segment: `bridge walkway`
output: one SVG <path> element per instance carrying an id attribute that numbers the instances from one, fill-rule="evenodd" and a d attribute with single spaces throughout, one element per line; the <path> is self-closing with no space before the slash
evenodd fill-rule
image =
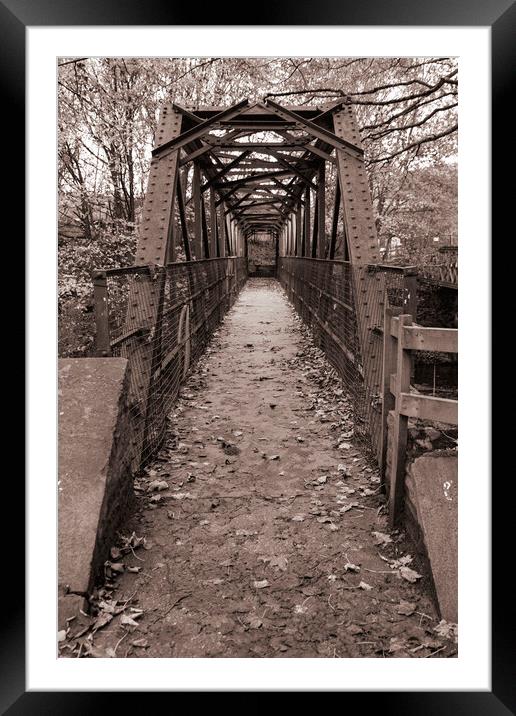
<path id="1" fill-rule="evenodd" d="M 395 532 L 389 538 L 384 500 L 378 488 L 378 472 L 355 441 L 349 404 L 340 382 L 288 302 L 279 283 L 272 279 L 250 279 L 183 388 L 171 415 L 171 426 L 162 452 L 137 482 L 140 507 L 128 530 L 145 537 L 146 546 L 125 557 L 126 571 L 117 580 L 112 597 L 144 610 L 137 627 L 124 626 L 118 616 L 94 635 L 94 651 L 99 656 L 116 647 L 116 657 L 419 657 L 451 655 L 450 646 L 442 647 L 433 630 L 438 621 L 424 577 L 410 583 L 399 571 L 403 562 L 416 572 L 424 573 L 415 560 L 411 562 L 403 535 Z"/>

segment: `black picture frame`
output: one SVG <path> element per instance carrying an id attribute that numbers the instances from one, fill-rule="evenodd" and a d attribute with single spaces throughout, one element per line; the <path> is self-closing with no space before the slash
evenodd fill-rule
<path id="1" fill-rule="evenodd" d="M 512 136 L 513 114 L 507 109 L 511 99 L 510 87 L 515 61 L 516 8 L 511 0 L 437 0 L 408 3 L 404 0 L 371 0 L 356 2 L 289 0 L 267 6 L 267 25 L 490 26 L 492 34 L 492 98 L 493 102 L 492 161 L 493 190 L 492 197 L 493 235 L 511 205 L 510 182 L 506 180 L 507 143 Z M 3 138 L 4 175 L 8 177 L 6 197 L 10 216 L 17 216 L 15 244 L 20 245 L 25 210 L 23 193 L 24 179 L 23 128 L 25 124 L 25 30 L 27 26 L 134 25 L 198 25 L 199 8 L 192 5 L 154 0 L 0 0 L 0 78 L 6 128 Z M 512 524 L 508 512 L 514 503 L 508 495 L 512 470 L 502 484 L 493 483 L 493 504 L 497 517 L 493 518 L 492 589 L 492 691 L 406 692 L 352 692 L 345 695 L 346 708 L 359 708 L 352 703 L 359 700 L 362 708 L 379 708 L 381 712 L 412 716 L 458 714 L 500 716 L 516 712 L 514 643 L 515 623 L 512 593 L 507 588 L 511 556 L 506 553 L 509 535 L 505 536 L 503 526 Z M 20 558 L 23 553 L 24 500 L 18 480 L 5 480 L 4 486 L 9 512 L 15 511 L 19 533 L 16 540 L 16 555 L 9 576 L 9 584 L 17 587 L 2 590 L 9 601 L 2 611 L 2 630 L 0 642 L 0 708 L 10 716 L 33 714 L 91 714 L 98 706 L 99 692 L 25 692 L 25 603 L 23 597 L 24 570 Z M 224 4 L 224 14 L 218 6 L 202 5 L 203 26 L 248 24 L 240 12 Z M 132 708 L 139 708 L 139 694 L 130 693 Z M 115 697 L 118 705 L 121 694 L 102 693 L 101 698 Z M 493 315 L 493 334 L 501 321 Z M 19 266 L 20 258 L 18 248 L 16 258 Z M 223 22 L 225 16 L 233 22 Z"/>

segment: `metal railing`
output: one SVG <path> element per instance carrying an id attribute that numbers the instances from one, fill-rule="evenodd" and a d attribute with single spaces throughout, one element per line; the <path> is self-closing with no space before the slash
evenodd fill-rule
<path id="1" fill-rule="evenodd" d="M 377 265 L 355 266 L 345 261 L 288 256 L 279 258 L 278 276 L 290 300 L 303 320 L 309 327 L 315 340 L 343 380 L 351 399 L 354 414 L 355 436 L 368 447 L 376 460 L 380 458 L 382 446 L 381 440 L 383 323 L 385 305 L 401 307 L 405 313 L 414 313 L 417 296 L 417 279 L 414 268 Z"/>
<path id="2" fill-rule="evenodd" d="M 440 249 L 436 255 L 432 257 L 423 265 L 418 265 L 418 271 L 420 280 L 450 288 L 457 288 L 458 284 L 458 247 L 452 246 L 447 246 Z"/>
<path id="3" fill-rule="evenodd" d="M 180 387 L 190 368 L 203 353 L 213 333 L 235 300 L 247 277 L 246 259 L 242 257 L 225 257 L 168 264 L 164 267 L 138 266 L 95 271 L 93 275 L 96 329 L 96 355 L 101 356 L 120 356 L 128 359 L 130 372 L 129 403 L 133 427 L 132 450 L 132 468 L 135 473 L 148 462 L 160 448 L 166 431 L 167 417 L 178 395 Z"/>
<path id="4" fill-rule="evenodd" d="M 453 263 L 437 264 L 429 264 L 425 266 L 421 266 L 419 271 L 420 279 L 431 283 L 435 283 L 445 287 L 453 288 L 457 288 L 458 284 L 458 262 Z"/>

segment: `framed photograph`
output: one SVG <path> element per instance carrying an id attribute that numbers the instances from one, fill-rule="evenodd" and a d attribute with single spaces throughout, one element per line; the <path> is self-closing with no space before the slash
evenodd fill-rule
<path id="1" fill-rule="evenodd" d="M 27 216 L 28 391 L 26 513 L 26 599 L 10 606 L 1 644 L 1 703 L 5 714 L 92 712 L 99 691 L 344 691 L 346 699 L 368 697 L 394 713 L 512 713 L 510 615 L 500 615 L 502 534 L 491 534 L 490 321 L 491 216 L 502 216 L 508 186 L 491 193 L 491 141 L 510 134 L 505 106 L 513 60 L 514 7 L 506 0 L 475 9 L 442 2 L 430 6 L 377 5 L 274 8 L 266 25 L 221 24 L 214 7 L 203 9 L 202 26 L 188 12 L 152 3 L 37 3 L 2 0 L 2 76 L 10 126 L 7 166 L 20 167 L 20 127 L 26 124 L 26 208 L 14 191 L 16 216 Z"/>

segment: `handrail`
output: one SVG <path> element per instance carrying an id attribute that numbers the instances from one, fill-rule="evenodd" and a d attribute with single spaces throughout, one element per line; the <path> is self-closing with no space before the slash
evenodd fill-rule
<path id="1" fill-rule="evenodd" d="M 198 259 L 187 261 L 181 261 L 171 262 L 163 265 L 155 264 L 146 264 L 126 266 L 111 268 L 99 268 L 93 269 L 91 273 L 92 278 L 104 276 L 113 276 L 129 274 L 148 273 L 152 272 L 153 270 L 167 268 L 175 266 L 196 265 L 203 263 L 217 261 L 221 261 L 231 259 L 242 258 L 234 255 L 228 256 Z"/>

